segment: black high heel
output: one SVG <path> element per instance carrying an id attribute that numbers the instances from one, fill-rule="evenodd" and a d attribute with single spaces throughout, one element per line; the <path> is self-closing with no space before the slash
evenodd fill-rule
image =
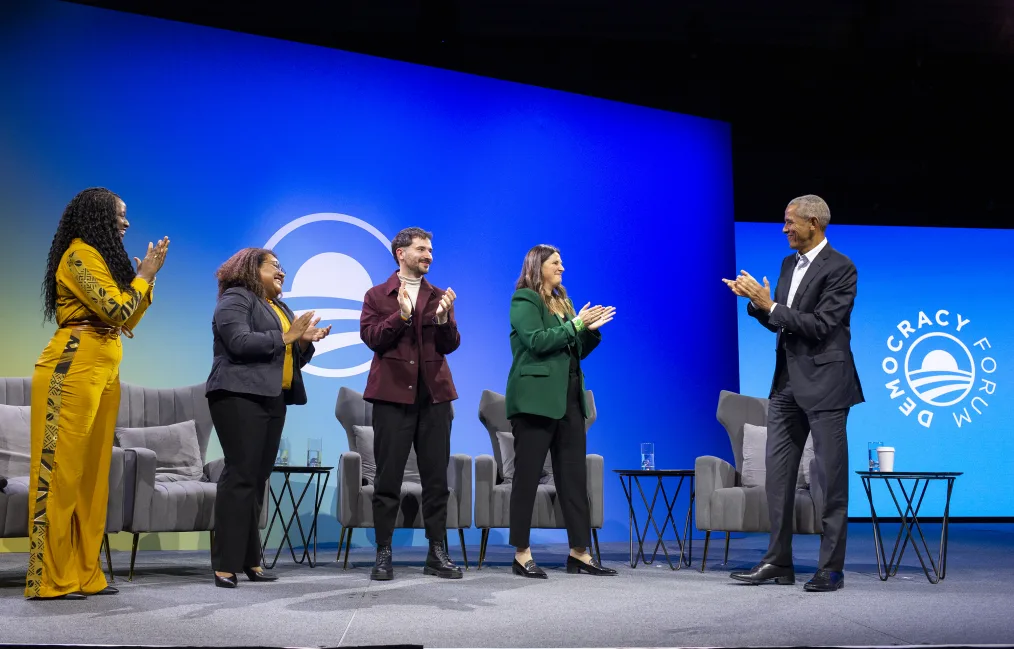
<path id="1" fill-rule="evenodd" d="M 216 587 L 227 588 L 237 588 L 237 577 L 234 573 L 231 577 L 222 577 L 217 574 L 214 574 Z"/>
<path id="2" fill-rule="evenodd" d="M 522 566 L 515 558 L 512 564 L 512 571 L 515 575 L 519 575 L 528 578 L 548 579 L 548 575 L 536 564 L 534 560 L 530 559 Z"/>
<path id="3" fill-rule="evenodd" d="M 263 569 L 260 571 L 256 571 L 251 568 L 244 568 L 244 572 L 250 581 L 257 582 L 270 582 L 277 581 L 278 577 L 272 574 L 266 573 Z"/>
<path id="4" fill-rule="evenodd" d="M 609 576 L 616 575 L 617 571 L 613 569 L 602 567 L 594 558 L 588 563 L 582 561 L 572 556 L 568 556 L 566 564 L 566 570 L 568 574 L 578 574 L 583 571 L 591 575 L 598 576 Z"/>

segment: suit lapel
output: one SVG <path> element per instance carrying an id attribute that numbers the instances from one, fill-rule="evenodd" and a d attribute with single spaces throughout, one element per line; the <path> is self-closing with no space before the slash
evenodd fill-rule
<path id="1" fill-rule="evenodd" d="M 276 312 L 272 306 L 265 300 L 257 299 L 263 309 L 266 309 L 270 316 L 276 323 L 281 330 L 281 322 Z"/>
<path id="2" fill-rule="evenodd" d="M 790 287 L 792 276 L 792 272 L 794 265 L 794 255 L 784 258 L 776 290 L 774 301 L 780 304 L 786 304 L 788 292 Z"/>
<path id="3" fill-rule="evenodd" d="M 813 279 L 818 273 L 821 267 L 826 263 L 827 259 L 830 255 L 830 246 L 826 244 L 824 248 L 821 252 L 809 265 L 793 297 L 793 306 L 798 305 L 808 286 Z"/>

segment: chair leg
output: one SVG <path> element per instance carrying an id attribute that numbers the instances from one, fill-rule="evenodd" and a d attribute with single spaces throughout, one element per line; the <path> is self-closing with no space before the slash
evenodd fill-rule
<path id="1" fill-rule="evenodd" d="M 728 565 L 728 558 L 730 538 L 731 535 L 730 532 L 726 532 L 725 538 L 725 542 L 724 565 Z"/>
<path id="2" fill-rule="evenodd" d="M 353 528 L 349 527 L 345 547 L 345 552 L 343 570 L 348 570 L 348 561 L 349 551 L 351 546 L 351 542 L 353 530 Z"/>
<path id="3" fill-rule="evenodd" d="M 481 570 L 482 564 L 485 558 L 488 541 L 490 532 L 490 528 L 484 528 L 481 533 L 481 539 L 477 570 Z"/>
<path id="4" fill-rule="evenodd" d="M 599 542 L 597 534 L 597 529 L 591 529 L 597 561 L 601 564 L 601 555 L 599 546 Z"/>
<path id="5" fill-rule="evenodd" d="M 108 533 L 104 534 L 103 543 L 104 549 L 105 547 L 106 560 L 109 576 L 109 583 L 115 582 L 115 578 L 111 561 L 111 554 L 109 541 L 109 537 Z"/>
<path id="6" fill-rule="evenodd" d="M 710 540 L 711 531 L 706 530 L 706 534 L 704 543 L 704 547 L 702 555 L 701 568 L 702 573 L 705 571 L 707 556 Z"/>
<path id="7" fill-rule="evenodd" d="M 342 549 L 346 534 L 346 529 L 343 525 L 340 532 L 339 544 L 338 546 L 336 562 L 341 562 L 342 554 Z"/>
<path id="8" fill-rule="evenodd" d="M 132 549 L 129 572 L 128 577 L 128 581 L 132 581 L 134 574 L 135 563 L 139 540 L 139 533 L 133 533 Z"/>
<path id="9" fill-rule="evenodd" d="M 469 565 L 468 567 L 467 551 L 465 543 L 465 539 L 463 529 L 458 529 L 459 536 L 459 540 L 461 545 L 465 570 L 468 570 Z"/>

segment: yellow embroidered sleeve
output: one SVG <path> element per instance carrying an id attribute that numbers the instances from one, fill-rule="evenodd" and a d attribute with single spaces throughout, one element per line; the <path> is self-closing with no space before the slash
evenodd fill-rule
<path id="1" fill-rule="evenodd" d="M 102 256 L 92 246 L 72 246 L 65 255 L 58 278 L 74 295 L 83 304 L 104 322 L 114 326 L 132 326 L 137 323 L 150 302 L 150 284 L 142 278 L 136 276 L 128 289 L 122 291 L 112 277 Z"/>

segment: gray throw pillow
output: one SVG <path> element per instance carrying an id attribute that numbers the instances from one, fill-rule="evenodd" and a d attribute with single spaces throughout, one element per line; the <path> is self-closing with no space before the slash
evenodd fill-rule
<path id="1" fill-rule="evenodd" d="M 375 434 L 373 426 L 353 426 L 353 433 L 355 437 L 356 449 L 361 457 L 362 469 L 362 477 L 366 484 L 375 485 L 377 466 L 374 449 Z M 421 477 L 419 472 L 417 456 L 413 447 L 409 453 L 402 481 L 417 483 L 421 483 Z"/>
<path id="2" fill-rule="evenodd" d="M 512 483 L 514 475 L 516 457 L 514 449 L 514 436 L 511 432 L 498 431 L 496 434 L 502 460 L 502 472 L 505 483 Z M 548 452 L 540 475 L 539 484 L 555 486 L 552 465 L 552 454 Z"/>
<path id="3" fill-rule="evenodd" d="M 164 426 L 130 428 L 126 427 L 117 427 L 114 432 L 117 446 L 124 448 L 146 448 L 155 452 L 156 458 L 156 482 L 175 481 L 199 481 L 203 479 L 203 467 L 197 434 L 195 420 L 189 420 Z"/>
<path id="4" fill-rule="evenodd" d="M 31 432 L 30 414 L 30 406 L 16 406 L 0 404 L 0 476 L 9 477 L 15 477 L 26 476 L 30 474 Z"/>
<path id="5" fill-rule="evenodd" d="M 767 427 L 744 424 L 743 449 L 742 486 L 747 487 L 764 487 L 766 478 L 766 449 Z M 799 465 L 796 483 L 796 489 L 809 489 L 811 479 L 810 472 L 810 464 L 814 457 L 813 442 L 812 434 L 808 434 Z"/>
<path id="6" fill-rule="evenodd" d="M 766 446 L 767 428 L 747 423 L 743 427 L 743 465 L 741 469 L 742 487 L 764 487 L 766 475 Z"/>

